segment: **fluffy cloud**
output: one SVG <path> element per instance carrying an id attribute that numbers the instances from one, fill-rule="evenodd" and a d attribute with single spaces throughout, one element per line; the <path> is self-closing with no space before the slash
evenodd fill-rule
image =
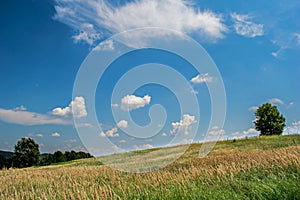
<path id="1" fill-rule="evenodd" d="M 295 121 L 297 122 L 293 122 L 292 125 L 295 126 L 300 126 L 300 121 Z"/>
<path id="2" fill-rule="evenodd" d="M 128 126 L 128 122 L 126 120 L 122 120 L 118 122 L 117 125 L 118 128 L 127 128 Z"/>
<path id="3" fill-rule="evenodd" d="M 25 111 L 28 109 L 24 106 L 22 105 L 20 106 L 19 106 L 13 109 L 15 111 Z"/>
<path id="4" fill-rule="evenodd" d="M 119 137 L 119 134 L 117 133 L 120 127 L 121 128 L 127 128 L 128 126 L 128 122 L 126 120 L 123 120 L 119 121 L 116 125 L 116 126 L 109 130 L 104 133 L 105 132 L 102 132 L 98 135 L 101 137 Z"/>
<path id="5" fill-rule="evenodd" d="M 99 137 L 106 137 L 106 134 L 103 132 L 102 131 L 99 135 Z"/>
<path id="6" fill-rule="evenodd" d="M 241 135 L 241 134 L 245 135 L 252 134 L 256 134 L 257 133 L 258 134 L 259 133 L 256 129 L 252 128 L 247 129 L 249 130 L 245 130 L 240 132 L 238 131 L 231 134 L 234 135 Z"/>
<path id="7" fill-rule="evenodd" d="M 252 106 L 247 110 L 252 111 L 256 111 L 258 108 L 258 106 Z"/>
<path id="8" fill-rule="evenodd" d="M 247 37 L 254 38 L 252 37 L 261 36 L 264 34 L 264 26 L 261 24 L 257 24 L 253 22 L 249 21 L 251 20 L 251 17 L 248 15 L 244 15 L 233 13 L 232 12 L 231 17 L 234 22 L 234 28 L 237 34 Z"/>
<path id="9" fill-rule="evenodd" d="M 184 131 L 184 135 L 185 133 L 187 136 L 188 132 L 189 134 L 190 126 L 198 121 L 196 120 L 195 116 L 192 116 L 188 114 L 184 114 L 182 119 L 178 122 L 174 122 L 171 124 L 173 128 L 170 132 L 172 135 L 178 132 L 179 131 Z"/>
<path id="10" fill-rule="evenodd" d="M 148 95 L 147 95 L 143 97 L 138 97 L 134 95 L 128 95 L 124 97 L 123 97 L 121 101 L 121 109 L 126 111 L 130 111 L 136 109 L 144 107 L 144 106 L 149 104 L 151 100 L 151 97 Z"/>
<path id="11" fill-rule="evenodd" d="M 215 136 L 224 135 L 226 133 L 225 130 L 221 129 L 217 126 L 213 126 L 209 132 L 207 133 L 211 136 Z"/>
<path id="12" fill-rule="evenodd" d="M 199 83 L 208 83 L 213 81 L 213 77 L 212 77 L 207 73 L 203 74 L 200 74 L 195 77 L 194 77 L 190 80 L 191 82 L 196 84 Z"/>
<path id="13" fill-rule="evenodd" d="M 51 114 L 54 115 L 64 117 L 68 117 L 73 116 L 78 118 L 87 116 L 87 113 L 85 105 L 85 101 L 83 97 L 75 97 L 73 101 L 69 104 L 70 105 L 64 108 L 61 108 L 59 107 L 52 110 Z"/>
<path id="14" fill-rule="evenodd" d="M 284 103 L 281 99 L 277 98 L 273 98 L 269 100 L 270 103 L 280 105 L 284 105 Z"/>
<path id="15" fill-rule="evenodd" d="M 52 117 L 54 116 L 50 116 L 33 112 L 19 110 L 19 109 L 8 110 L 0 108 L 0 120 L 10 123 L 29 126 L 38 125 L 50 124 L 67 125 L 72 123 L 68 120 L 57 118 Z"/>
<path id="16" fill-rule="evenodd" d="M 93 50 L 98 51 L 104 50 L 107 51 L 111 51 L 115 49 L 113 40 L 108 40 L 106 41 L 105 41 L 100 44 L 93 49 Z"/>
<path id="17" fill-rule="evenodd" d="M 119 137 L 119 134 L 116 132 L 118 132 L 118 128 L 116 127 L 113 128 L 109 130 L 104 133 L 105 132 L 102 132 L 98 135 L 101 137 Z"/>
<path id="18" fill-rule="evenodd" d="M 196 8 L 187 1 L 183 0 L 166 0 L 162 1 L 158 0 L 145 0 L 131 1 L 121 5 L 115 6 L 104 0 L 94 0 L 76 1 L 56 0 L 57 4 L 55 7 L 56 13 L 54 18 L 68 25 L 78 31 L 78 35 L 74 36 L 75 41 L 83 40 L 90 44 L 99 38 L 108 36 L 112 34 L 125 31 L 131 29 L 147 27 L 158 27 L 175 30 L 186 33 L 195 33 L 200 35 L 203 37 L 215 40 L 224 37 L 224 33 L 227 29 L 226 25 L 222 23 L 222 16 L 208 10 L 202 11 L 198 8 Z"/>
<path id="19" fill-rule="evenodd" d="M 116 127 L 112 128 L 113 129 L 107 131 L 106 134 L 107 137 L 117 137 L 120 135 L 117 133 L 118 129 L 119 128 Z"/>
<path id="20" fill-rule="evenodd" d="M 53 132 L 51 136 L 54 137 L 60 137 L 61 136 L 60 133 L 56 132 L 54 132 L 54 134 Z"/>

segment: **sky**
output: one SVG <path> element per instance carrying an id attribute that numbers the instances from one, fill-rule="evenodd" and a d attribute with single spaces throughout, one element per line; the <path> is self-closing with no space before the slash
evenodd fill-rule
<path id="1" fill-rule="evenodd" d="M 0 93 L 0 150 L 12 150 L 16 141 L 23 137 L 33 137 L 40 146 L 41 152 L 48 152 L 74 150 L 88 150 L 95 154 L 109 153 L 116 151 L 138 149 L 181 143 L 197 142 L 208 139 L 210 135 L 215 135 L 217 139 L 224 139 L 257 135 L 252 122 L 255 118 L 254 113 L 258 106 L 267 102 L 274 104 L 286 118 L 285 134 L 300 132 L 300 95 L 299 91 L 300 57 L 300 25 L 298 21 L 300 17 L 300 2 L 296 0 L 283 1 L 252 1 L 170 0 L 163 1 L 155 0 L 111 0 L 42 0 L 2 0 L 0 8 Z M 142 48 L 146 46 L 168 46 L 179 51 L 189 47 L 192 41 L 200 44 L 203 49 L 187 50 L 183 54 L 195 56 L 200 55 L 199 62 L 203 62 L 210 57 L 213 62 L 209 62 L 213 69 L 203 66 L 201 73 L 188 59 L 166 49 Z M 214 117 L 213 112 L 219 112 L 221 119 L 224 110 L 214 105 L 215 101 L 211 99 L 215 85 L 224 90 L 226 96 L 216 97 L 221 107 L 226 104 L 226 116 L 223 123 L 216 124 L 210 123 Z M 109 62 L 112 55 L 120 55 L 113 62 Z M 90 69 L 94 69 L 86 75 L 81 74 Z M 133 82 L 140 85 L 134 89 Z M 176 34 L 183 33 L 185 39 Z M 104 72 L 100 78 L 100 67 Z M 104 70 L 105 62 L 110 63 Z M 120 51 L 128 52 L 121 56 Z M 185 110 L 180 108 L 181 104 L 185 106 Z M 158 31 L 149 29 L 154 26 Z M 91 67 L 99 66 L 99 70 Z M 111 149 L 105 145 L 111 145 Z M 84 90 L 80 89 L 84 85 Z"/>

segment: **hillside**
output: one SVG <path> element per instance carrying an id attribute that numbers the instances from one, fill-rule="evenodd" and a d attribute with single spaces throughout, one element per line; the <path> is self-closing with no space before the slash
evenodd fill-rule
<path id="1" fill-rule="evenodd" d="M 198 157 L 199 149 L 202 144 L 193 144 L 182 157 L 163 169 L 149 173 L 128 173 L 115 170 L 101 164 L 96 158 L 77 160 L 61 165 L 22 169 L 4 170 L 0 171 L 0 199 L 300 199 L 300 135 L 291 135 L 287 136 L 281 136 L 261 137 L 238 140 L 221 141 L 217 143 L 213 151 L 207 156 L 203 158 Z M 142 156 L 155 154 L 159 149 L 152 149 L 132 152 L 126 154 L 112 155 L 110 159 L 116 158 L 120 159 L 125 156 L 136 156 L 137 160 Z M 167 152 L 176 151 L 180 146 L 163 149 Z"/>
<path id="2" fill-rule="evenodd" d="M 7 159 L 11 158 L 13 156 L 13 152 L 5 151 L 1 151 L 0 149 L 0 156 L 1 156 Z"/>

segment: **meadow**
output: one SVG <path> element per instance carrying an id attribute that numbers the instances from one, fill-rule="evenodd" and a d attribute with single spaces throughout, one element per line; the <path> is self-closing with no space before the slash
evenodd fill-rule
<path id="1" fill-rule="evenodd" d="M 118 171 L 104 165 L 95 158 L 83 159 L 50 166 L 3 170 L 0 171 L 0 199 L 300 199 L 300 135 L 257 137 L 245 139 L 219 141 L 209 155 L 203 158 L 198 157 L 201 144 L 192 144 L 182 157 L 171 164 L 162 169 L 148 173 L 131 173 Z M 111 159 L 124 156 L 137 156 L 151 154 L 155 154 L 159 149 L 137 151 L 118 155 L 112 155 Z M 165 148 L 166 152 L 170 150 L 174 151 L 182 146 Z"/>

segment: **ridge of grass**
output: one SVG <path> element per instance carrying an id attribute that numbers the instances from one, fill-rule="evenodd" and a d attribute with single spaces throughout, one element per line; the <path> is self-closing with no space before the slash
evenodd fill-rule
<path id="1" fill-rule="evenodd" d="M 198 158 L 199 147 L 203 144 L 194 144 L 177 160 L 163 169 L 149 173 L 129 173 L 117 171 L 103 165 L 96 159 L 83 159 L 64 164 L 52 166 L 20 169 L 4 170 L 0 171 L 0 199 L 300 199 L 300 135 L 289 135 L 287 136 L 278 136 L 251 138 L 238 140 L 219 141 L 209 155 L 203 158 Z M 155 154 L 159 149 L 144 151 L 135 154 Z"/>

